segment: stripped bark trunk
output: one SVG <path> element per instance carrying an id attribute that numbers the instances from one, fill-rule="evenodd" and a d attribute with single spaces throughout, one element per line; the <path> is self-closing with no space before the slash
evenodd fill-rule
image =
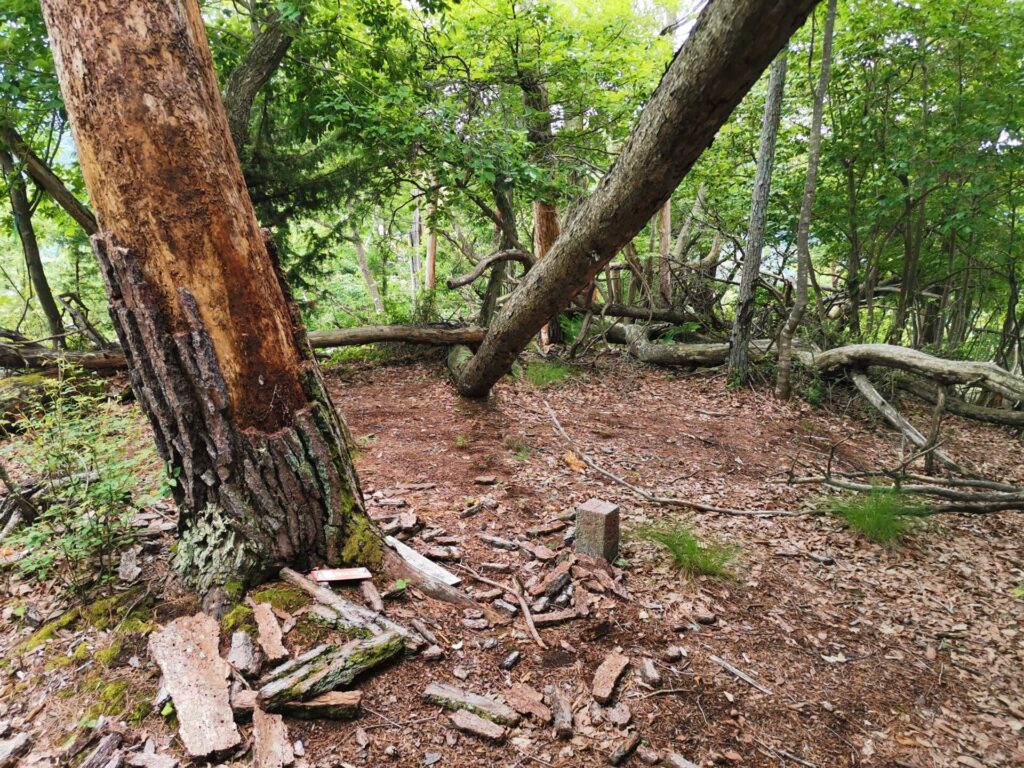
<path id="1" fill-rule="evenodd" d="M 630 241 L 668 198 L 759 75 L 814 6 L 816 0 L 777 3 L 766 0 L 738 0 L 728 3 L 707 3 L 694 28 L 646 106 L 619 158 L 588 199 L 572 212 L 550 253 L 532 269 L 490 325 L 488 335 L 475 356 L 461 358 L 461 365 L 452 372 L 457 388 L 466 397 L 485 397 L 497 381 L 508 372 L 520 351 L 549 319 L 551 312 L 584 289 L 624 245 Z"/>
<path id="2" fill-rule="evenodd" d="M 42 7 L 85 181 L 95 207 L 100 231 L 93 240 L 110 301 L 110 314 L 130 364 L 133 390 L 154 431 L 159 453 L 176 475 L 173 491 L 181 513 L 175 563 L 189 584 L 202 591 L 226 584 L 250 583 L 288 562 L 304 566 L 312 562 L 380 564 L 384 552 L 379 533 L 366 515 L 349 452 L 350 436 L 331 402 L 299 321 L 256 221 L 220 100 L 200 10 L 196 0 L 157 0 L 143 4 L 122 0 L 43 0 Z"/>
<path id="3" fill-rule="evenodd" d="M 830 73 L 833 29 L 836 10 L 836 0 L 829 0 L 823 34 L 819 80 L 815 91 L 807 155 L 807 170 L 804 190 L 797 228 L 797 250 L 798 268 L 796 282 L 794 304 L 789 315 L 780 332 L 777 377 L 775 392 L 776 397 L 787 401 L 791 395 L 792 339 L 802 319 L 808 303 L 808 287 L 811 264 L 809 233 L 816 191 L 821 145 L 824 103 L 828 88 Z"/>
<path id="4" fill-rule="evenodd" d="M 5 149 L 0 148 L 0 168 L 6 177 L 13 216 L 21 245 L 28 273 L 55 347 L 63 347 L 63 325 L 60 313 L 44 271 L 37 241 L 32 223 L 32 210 L 26 193 L 24 179 L 11 154 Z"/>
<path id="5" fill-rule="evenodd" d="M 787 58 L 784 49 L 772 65 L 762 123 L 755 181 L 738 298 L 730 340 L 729 377 L 733 383 L 745 383 L 748 375 L 748 351 L 755 306 L 755 292 L 759 277 L 765 224 L 774 160 L 775 147 L 780 119 Z"/>
<path id="6" fill-rule="evenodd" d="M 533 204 L 534 226 L 534 259 L 541 259 L 547 254 L 559 235 L 559 216 L 558 207 L 553 204 L 536 200 Z M 552 320 L 541 329 L 541 338 L 543 346 L 562 343 L 563 338 L 557 312 Z"/>

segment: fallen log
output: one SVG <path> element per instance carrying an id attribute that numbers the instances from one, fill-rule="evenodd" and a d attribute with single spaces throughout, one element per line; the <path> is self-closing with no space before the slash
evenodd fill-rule
<path id="1" fill-rule="evenodd" d="M 945 410 L 954 415 L 986 423 L 997 424 L 1018 428 L 1024 428 L 1024 411 L 999 408 L 983 407 L 946 394 Z M 896 386 L 930 403 L 936 404 L 938 396 L 938 388 L 931 384 L 907 377 L 898 377 L 895 381 Z"/>
<path id="2" fill-rule="evenodd" d="M 313 349 L 322 349 L 378 343 L 405 343 L 444 346 L 480 344 L 487 329 L 476 327 L 450 328 L 397 325 L 380 325 L 325 331 L 309 332 L 307 336 Z M 90 352 L 66 351 L 58 352 L 40 347 L 20 347 L 3 343 L 0 347 L 0 367 L 11 369 L 43 369 L 52 368 L 63 362 L 94 371 L 112 371 L 126 368 L 127 364 L 123 353 L 118 349 Z"/>
<path id="3" fill-rule="evenodd" d="M 321 646 L 317 652 L 300 665 L 288 664 L 288 675 L 276 676 L 260 688 L 257 697 L 257 705 L 269 711 L 277 711 L 291 702 L 307 700 L 353 682 L 357 677 L 400 653 L 404 646 L 404 638 L 396 632 L 389 632 L 375 637 L 355 640 L 341 646 Z"/>

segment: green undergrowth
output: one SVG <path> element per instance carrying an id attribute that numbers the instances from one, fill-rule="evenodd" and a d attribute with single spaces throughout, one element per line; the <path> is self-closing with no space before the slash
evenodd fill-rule
<path id="1" fill-rule="evenodd" d="M 579 374 L 575 367 L 559 361 L 530 361 L 522 369 L 522 379 L 537 388 L 545 388 L 561 384 Z"/>
<path id="2" fill-rule="evenodd" d="M 655 542 L 665 548 L 670 556 L 673 564 L 680 572 L 689 577 L 703 575 L 715 578 L 731 578 L 734 574 L 728 569 L 729 564 L 735 561 L 738 551 L 736 547 L 712 540 L 702 540 L 684 522 L 675 522 L 665 526 L 639 529 L 633 533 L 638 538 Z"/>
<path id="3" fill-rule="evenodd" d="M 923 515 L 924 508 L 908 499 L 905 494 L 893 489 L 876 488 L 869 492 L 846 497 L 830 503 L 828 511 L 845 521 L 849 528 L 870 541 L 884 546 L 893 547 L 899 544 L 918 522 L 914 519 Z"/>

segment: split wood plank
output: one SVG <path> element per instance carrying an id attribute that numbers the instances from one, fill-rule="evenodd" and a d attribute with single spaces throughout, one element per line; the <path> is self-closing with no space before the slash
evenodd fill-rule
<path id="1" fill-rule="evenodd" d="M 387 536 L 384 541 L 399 554 L 401 558 L 413 568 L 426 574 L 432 578 L 449 586 L 454 586 L 460 583 L 461 579 L 424 556 L 420 553 L 391 536 Z"/>
<path id="2" fill-rule="evenodd" d="M 284 645 L 282 632 L 272 608 L 268 603 L 258 602 L 248 599 L 248 603 L 252 609 L 258 632 L 258 641 L 267 659 L 273 663 L 289 657 L 290 653 Z"/>
<path id="3" fill-rule="evenodd" d="M 253 714 L 253 742 L 254 768 L 284 768 L 292 764 L 294 760 L 294 754 L 287 730 L 281 715 L 267 713 L 257 707 Z"/>

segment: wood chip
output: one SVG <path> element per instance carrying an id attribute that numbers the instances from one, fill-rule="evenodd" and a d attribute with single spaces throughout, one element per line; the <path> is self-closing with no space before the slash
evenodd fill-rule
<path id="1" fill-rule="evenodd" d="M 634 732 L 618 745 L 608 757 L 608 762 L 613 766 L 621 765 L 639 746 L 641 739 L 639 732 Z"/>
<path id="2" fill-rule="evenodd" d="M 322 583 L 352 581 L 359 581 L 373 578 L 371 573 L 366 567 L 359 567 L 355 568 L 341 568 L 319 569 L 309 572 L 308 577 L 315 582 Z"/>
<path id="3" fill-rule="evenodd" d="M 450 710 L 466 710 L 502 725 L 516 725 L 520 719 L 519 714 L 498 697 L 485 696 L 464 690 L 452 685 L 431 682 L 423 692 L 423 696 L 426 700 Z"/>
<path id="4" fill-rule="evenodd" d="M 258 630 L 258 641 L 267 659 L 273 663 L 289 657 L 290 653 L 283 644 L 283 637 L 280 626 L 271 606 L 267 603 L 256 602 L 247 600 L 252 609 Z"/>
<path id="5" fill-rule="evenodd" d="M 261 708 L 256 708 L 253 714 L 253 768 L 284 768 L 294 762 L 294 754 L 287 730 L 281 715 L 265 713 Z"/>
<path id="6" fill-rule="evenodd" d="M 504 694 L 508 702 L 518 713 L 525 715 L 531 715 L 543 723 L 547 724 L 552 722 L 553 715 L 550 708 L 544 705 L 542 694 L 524 683 L 516 683 Z"/>
<path id="7" fill-rule="evenodd" d="M 569 609 L 561 611 L 554 611 L 533 616 L 533 621 L 537 627 L 549 627 L 579 618 L 575 609 Z"/>
<path id="8" fill-rule="evenodd" d="M 499 744 L 504 741 L 507 730 L 504 726 L 483 718 L 464 709 L 459 709 L 447 716 L 455 727 L 462 731 Z"/>
<path id="9" fill-rule="evenodd" d="M 231 646 L 226 659 L 239 673 L 249 677 L 259 676 L 261 664 L 261 657 L 250 634 L 244 631 L 237 631 L 232 633 Z"/>
<path id="10" fill-rule="evenodd" d="M 644 657 L 641 662 L 640 671 L 642 681 L 653 687 L 659 687 L 662 682 L 662 677 L 655 664 L 651 658 Z"/>
<path id="11" fill-rule="evenodd" d="M 460 583 L 461 579 L 408 546 L 393 537 L 389 536 L 385 538 L 385 542 L 395 550 L 409 566 L 449 586 L 454 586 Z"/>
<path id="12" fill-rule="evenodd" d="M 80 764 L 78 768 L 103 768 L 113 758 L 120 748 L 123 741 L 123 736 L 121 733 L 113 732 L 103 736 L 95 748 Z"/>
<path id="13" fill-rule="evenodd" d="M 358 716 L 362 698 L 362 693 L 358 689 L 349 691 L 330 691 L 308 701 L 289 703 L 282 708 L 282 713 L 289 716 L 307 720 L 314 719 L 345 720 L 353 719 Z"/>
<path id="14" fill-rule="evenodd" d="M 573 716 L 571 706 L 568 697 L 558 690 L 550 696 L 549 705 L 550 703 L 553 719 L 553 725 L 556 736 L 561 739 L 568 739 L 572 737 L 573 733 Z"/>
<path id="15" fill-rule="evenodd" d="M 176 619 L 150 637 L 149 651 L 160 668 L 179 718 L 179 735 L 188 754 L 194 757 L 203 757 L 226 752 L 241 744 L 241 736 L 235 726 L 230 702 L 228 679 L 231 667 L 218 655 L 219 626 L 216 620 L 204 613 Z"/>
<path id="16" fill-rule="evenodd" d="M 592 692 L 595 700 L 602 704 L 610 703 L 614 695 L 616 685 L 630 663 L 630 659 L 624 655 L 614 652 L 607 656 L 595 672 L 592 685 Z"/>

